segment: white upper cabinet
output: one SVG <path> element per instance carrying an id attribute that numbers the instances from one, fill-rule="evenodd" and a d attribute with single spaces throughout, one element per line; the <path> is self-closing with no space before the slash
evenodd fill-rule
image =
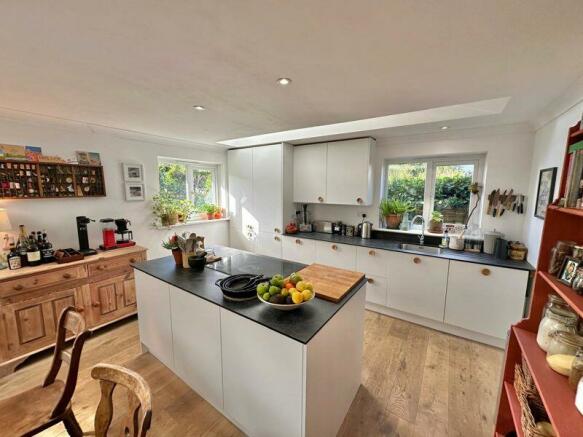
<path id="1" fill-rule="evenodd" d="M 252 155 L 252 149 L 237 149 L 228 151 L 228 174 L 229 196 L 229 210 L 232 223 L 240 224 L 244 228 L 252 224 L 251 213 L 253 209 L 252 167 L 253 158 Z"/>
<path id="2" fill-rule="evenodd" d="M 326 186 L 327 190 L 326 197 L 326 203 L 333 204 L 356 205 L 370 205 L 372 201 L 372 175 L 371 154 L 374 141 L 370 138 L 332 142 L 328 143 L 327 158 Z"/>
<path id="3" fill-rule="evenodd" d="M 293 147 L 293 200 L 297 203 L 325 203 L 327 198 L 326 189 L 326 175 L 327 143 Z"/>
<path id="4" fill-rule="evenodd" d="M 370 205 L 372 201 L 372 171 L 371 158 L 375 141 L 371 138 L 358 139 L 300 146 L 294 147 L 294 167 L 293 194 L 294 202 L 301 203 L 319 203 L 349 205 Z"/>
<path id="5" fill-rule="evenodd" d="M 446 323 L 505 340 L 510 326 L 522 319 L 529 273 L 525 271 L 454 261 L 450 261 L 448 287 L 445 317 Z"/>
<path id="6" fill-rule="evenodd" d="M 443 322 L 445 305 L 449 260 L 398 252 L 388 252 L 388 307 L 437 321 Z"/>

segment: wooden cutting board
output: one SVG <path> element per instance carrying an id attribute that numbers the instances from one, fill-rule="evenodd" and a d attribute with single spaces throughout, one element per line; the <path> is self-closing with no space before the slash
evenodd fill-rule
<path id="1" fill-rule="evenodd" d="M 363 273 L 346 270 L 317 264 L 313 264 L 298 272 L 303 279 L 312 283 L 317 297 L 334 302 L 339 302 L 347 293 L 351 291 L 360 280 L 364 277 Z"/>

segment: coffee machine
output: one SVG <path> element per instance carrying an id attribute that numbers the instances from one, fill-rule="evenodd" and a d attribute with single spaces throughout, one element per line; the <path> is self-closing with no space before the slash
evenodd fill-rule
<path id="1" fill-rule="evenodd" d="M 96 221 L 85 216 L 77 216 L 76 219 L 80 251 L 82 253 L 86 256 L 98 254 L 96 250 L 89 247 L 89 242 L 87 225 L 91 222 Z"/>
<path id="2" fill-rule="evenodd" d="M 132 223 L 128 220 L 123 218 L 119 218 L 114 220 L 115 224 L 117 228 L 115 232 L 118 236 L 116 243 L 117 247 L 128 247 L 133 246 L 136 244 L 133 240 L 133 232 L 127 227 Z"/>

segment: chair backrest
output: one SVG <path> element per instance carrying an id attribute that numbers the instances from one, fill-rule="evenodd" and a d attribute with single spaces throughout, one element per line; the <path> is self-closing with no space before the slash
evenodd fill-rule
<path id="1" fill-rule="evenodd" d="M 145 437 L 150 428 L 152 411 L 151 402 L 151 391 L 146 381 L 137 373 L 121 366 L 100 363 L 92 369 L 91 376 L 100 381 L 101 397 L 95 416 L 95 437 L 106 437 L 113 418 L 113 392 L 117 384 L 127 388 L 128 412 L 124 425 L 124 437 Z"/>
<path id="2" fill-rule="evenodd" d="M 70 306 L 63 309 L 60 315 L 57 327 L 55 346 L 52 363 L 48 373 L 45 378 L 43 385 L 45 387 L 54 383 L 63 361 L 68 364 L 68 371 L 63 392 L 60 399 L 54 408 L 51 417 L 56 417 L 62 414 L 66 409 L 70 402 L 76 386 L 81 354 L 85 341 L 91 333 L 86 328 L 85 318 L 73 307 Z M 70 352 L 64 350 L 68 331 L 74 335 L 74 341 Z"/>

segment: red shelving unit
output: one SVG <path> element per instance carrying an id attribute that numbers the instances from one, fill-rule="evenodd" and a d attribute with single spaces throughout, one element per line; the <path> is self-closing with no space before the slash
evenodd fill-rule
<path id="1" fill-rule="evenodd" d="M 513 386 L 515 365 L 526 362 L 556 433 L 558 437 L 583 437 L 583 416 L 577 410 L 574 403 L 575 391 L 569 387 L 567 378 L 555 372 L 547 365 L 546 354 L 537 344 L 536 335 L 542 314 L 542 310 L 550 293 L 559 295 L 583 318 L 583 296 L 578 295 L 569 287 L 547 272 L 551 249 L 558 240 L 572 240 L 583 244 L 583 210 L 563 208 L 553 205 L 547 209 L 542 235 L 536 276 L 534 281 L 530 312 L 527 318 L 511 327 L 506 351 L 503 380 L 500 395 L 497 421 L 494 436 L 504 436 L 509 432 L 514 430 L 518 436 L 522 436 L 520 405 Z M 583 140 L 583 128 L 578 124 L 569 129 L 560 188 L 561 197 L 565 191 L 567 167 L 569 160 L 567 152 L 570 145 Z"/>

